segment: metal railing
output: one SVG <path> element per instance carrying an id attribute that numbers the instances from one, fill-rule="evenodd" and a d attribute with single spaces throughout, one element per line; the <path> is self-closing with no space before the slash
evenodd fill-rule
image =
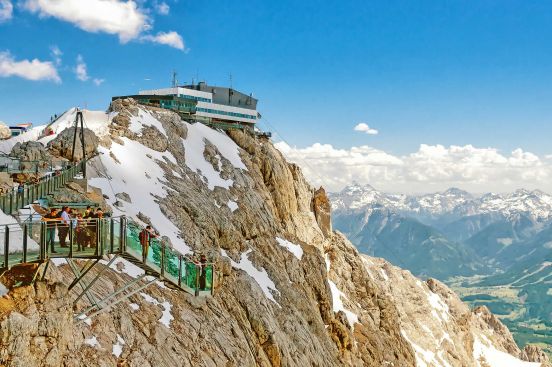
<path id="1" fill-rule="evenodd" d="M 46 171 L 53 171 L 57 169 L 64 169 L 71 165 L 71 162 L 59 160 L 46 161 L 34 160 L 22 160 L 18 158 L 5 155 L 0 155 L 0 172 L 15 173 L 38 173 Z"/>
<path id="2" fill-rule="evenodd" d="M 69 182 L 73 181 L 76 175 L 82 172 L 86 163 L 84 160 L 76 164 L 68 166 L 61 170 L 59 170 L 41 178 L 35 184 L 25 185 L 21 191 L 15 190 L 11 190 L 8 192 L 0 195 L 0 209 L 7 214 L 11 214 L 41 198 L 57 190 Z"/>
<path id="3" fill-rule="evenodd" d="M 110 218 L 82 220 L 72 219 L 69 224 L 58 221 L 34 221 L 0 226 L 0 269 L 7 270 L 19 264 L 30 263 L 42 263 L 56 258 L 79 259 L 99 259 L 106 255 L 121 255 L 146 271 L 196 296 L 212 294 L 215 269 L 214 263 L 196 259 L 192 256 L 180 254 L 173 249 L 163 240 L 154 239 L 150 241 L 148 252 L 144 262 L 144 249 L 139 240 L 139 234 L 143 227 L 123 216 Z"/>

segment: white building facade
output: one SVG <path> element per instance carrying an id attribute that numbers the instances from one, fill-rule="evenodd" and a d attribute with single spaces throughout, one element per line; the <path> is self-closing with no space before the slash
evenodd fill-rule
<path id="1" fill-rule="evenodd" d="M 168 88 L 145 90 L 139 91 L 139 95 L 162 96 L 174 96 L 188 100 L 192 100 L 196 101 L 195 116 L 206 119 L 213 122 L 231 122 L 244 123 L 251 126 L 257 122 L 259 115 L 256 109 L 257 100 L 250 95 L 249 96 L 229 88 L 209 86 L 204 83 L 200 83 L 196 85 L 182 86 Z"/>

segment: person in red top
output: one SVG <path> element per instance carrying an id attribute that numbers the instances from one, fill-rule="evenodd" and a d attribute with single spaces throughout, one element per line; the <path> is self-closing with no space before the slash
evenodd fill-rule
<path id="1" fill-rule="evenodd" d="M 154 230 L 153 229 L 150 225 L 147 225 L 145 229 L 142 230 L 139 234 L 139 238 L 142 249 L 142 253 L 143 263 L 145 263 L 147 259 L 150 243 L 151 243 L 151 239 L 154 238 L 158 237 Z"/>

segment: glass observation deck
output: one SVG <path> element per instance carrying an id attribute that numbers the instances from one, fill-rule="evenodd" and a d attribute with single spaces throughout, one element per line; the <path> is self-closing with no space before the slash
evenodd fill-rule
<path id="1" fill-rule="evenodd" d="M 58 221 L 31 221 L 0 226 L 0 271 L 9 269 L 20 264 L 45 262 L 51 259 L 61 258 L 80 259 L 99 259 L 106 255 L 119 255 L 143 269 L 146 273 L 160 278 L 193 295 L 212 295 L 215 267 L 213 263 L 196 259 L 190 255 L 183 255 L 173 249 L 163 240 L 151 239 L 145 263 L 143 259 L 144 249 L 139 240 L 139 233 L 143 228 L 135 222 L 125 217 L 108 218 L 81 220 L 72 219 L 69 224 Z"/>

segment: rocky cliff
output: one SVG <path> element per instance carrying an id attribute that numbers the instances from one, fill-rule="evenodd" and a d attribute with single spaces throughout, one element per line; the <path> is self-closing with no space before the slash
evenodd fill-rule
<path id="1" fill-rule="evenodd" d="M 526 363 L 517 358 L 544 358 L 537 350 L 519 351 L 507 329 L 485 309 L 471 311 L 445 286 L 433 280 L 423 283 L 408 273 L 378 259 L 363 257 L 345 237 L 331 229 L 329 202 L 323 190 L 309 186 L 298 167 L 287 162 L 271 142 L 234 130 L 227 135 L 200 124 L 183 123 L 175 113 L 140 106 L 131 100 L 117 100 L 108 113 L 85 113 L 86 124 L 99 138 L 98 155 L 89 164 L 89 191 L 71 194 L 102 198 L 114 215 L 125 215 L 153 226 L 180 252 L 201 251 L 215 255 L 219 272 L 214 297 L 196 298 L 157 282 L 114 307 L 92 318 L 74 321 L 73 313 L 87 305 L 82 300 L 73 308 L 74 293 L 66 289 L 72 279 L 69 267 L 59 261 L 49 269 L 45 280 L 30 286 L 13 288 L 0 299 L 0 363 L 11 366 L 398 366 L 509 366 L 501 361 L 515 362 L 517 366 L 537 366 L 541 363 Z M 141 272 L 125 260 L 117 260 L 93 291 L 98 295 L 107 294 Z M 30 132 L 28 138 L 48 146 L 49 154 L 62 155 L 64 144 L 57 141 L 75 117 L 71 110 L 53 128 L 56 134 L 45 138 Z"/>

